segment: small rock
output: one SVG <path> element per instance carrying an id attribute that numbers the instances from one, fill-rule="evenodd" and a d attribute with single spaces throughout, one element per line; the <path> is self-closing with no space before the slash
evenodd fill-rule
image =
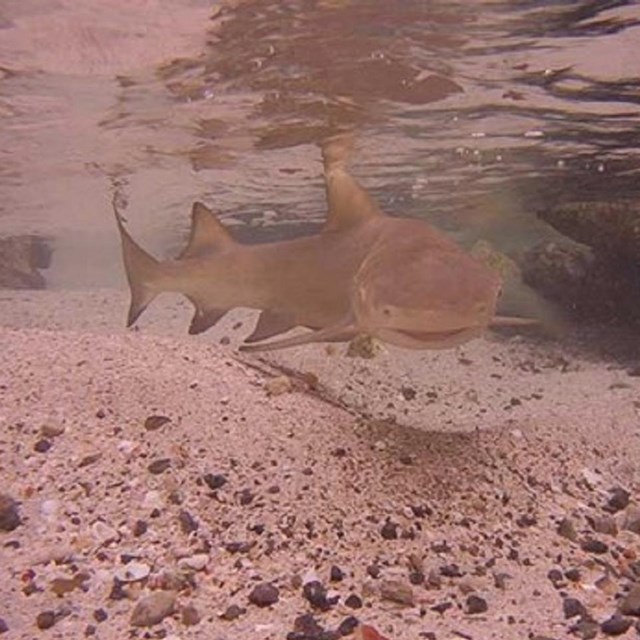
<path id="1" fill-rule="evenodd" d="M 46 424 L 41 426 L 40 430 L 40 434 L 45 438 L 54 438 L 59 436 L 63 434 L 66 428 L 61 424 L 58 425 Z"/>
<path id="2" fill-rule="evenodd" d="M 94 538 L 99 544 L 104 545 L 110 542 L 117 540 L 119 536 L 118 532 L 113 528 L 100 520 L 98 520 L 90 527 Z"/>
<path id="3" fill-rule="evenodd" d="M 581 549 L 586 552 L 597 554 L 603 554 L 607 552 L 609 548 L 607 544 L 597 539 L 593 538 L 585 538 L 580 544 Z"/>
<path id="4" fill-rule="evenodd" d="M 610 516 L 602 516 L 600 517 L 588 518 L 589 523 L 594 532 L 602 534 L 616 536 L 618 533 L 618 528 L 615 520 Z"/>
<path id="5" fill-rule="evenodd" d="M 559 523 L 557 529 L 557 533 L 561 536 L 573 542 L 577 541 L 578 537 L 573 520 L 565 516 Z"/>
<path id="6" fill-rule="evenodd" d="M 568 619 L 579 616 L 583 617 L 587 616 L 587 611 L 585 607 L 577 598 L 568 597 L 563 600 L 563 611 L 565 619 Z"/>
<path id="7" fill-rule="evenodd" d="M 291 378 L 285 375 L 281 375 L 267 380 L 264 386 L 269 396 L 275 396 L 290 392 L 293 390 L 293 384 Z"/>
<path id="8" fill-rule="evenodd" d="M 321 611 L 327 611 L 331 608 L 332 604 L 327 598 L 327 590 L 319 581 L 315 580 L 304 584 L 303 589 L 303 595 L 308 602 L 315 608 Z"/>
<path id="9" fill-rule="evenodd" d="M 569 568 L 571 569 L 567 569 L 564 573 L 565 577 L 572 582 L 579 582 L 581 578 L 581 573 L 579 569 L 577 568 Z"/>
<path id="10" fill-rule="evenodd" d="M 193 605 L 187 605 L 181 608 L 181 619 L 182 623 L 186 626 L 193 626 L 197 625 L 201 621 L 201 617 L 197 608 Z"/>
<path id="11" fill-rule="evenodd" d="M 35 452 L 40 453 L 45 453 L 49 451 L 53 445 L 51 441 L 45 438 L 41 438 L 35 443 L 33 448 Z"/>
<path id="12" fill-rule="evenodd" d="M 177 594 L 172 591 L 156 591 L 145 596 L 138 601 L 131 615 L 130 624 L 137 627 L 149 627 L 159 623 L 165 618 L 174 612 Z"/>
<path id="13" fill-rule="evenodd" d="M 472 594 L 467 597 L 465 609 L 468 614 L 477 614 L 486 612 L 488 609 L 488 605 L 485 599 L 481 597 L 476 594 Z"/>
<path id="14" fill-rule="evenodd" d="M 47 610 L 38 614 L 36 618 L 36 625 L 40 630 L 44 630 L 53 627 L 56 621 L 56 617 L 54 611 Z"/>
<path id="15" fill-rule="evenodd" d="M 122 583 L 128 583 L 142 580 L 148 577 L 151 571 L 150 566 L 142 562 L 132 561 L 125 565 L 117 568 L 114 573 L 115 578 Z"/>
<path id="16" fill-rule="evenodd" d="M 164 458 L 155 460 L 149 464 L 147 468 L 150 473 L 154 475 L 158 475 L 169 469 L 171 466 L 171 459 Z"/>
<path id="17" fill-rule="evenodd" d="M 369 359 L 375 358 L 381 350 L 381 348 L 374 338 L 368 335 L 362 334 L 358 335 L 349 342 L 346 353 L 346 357 Z"/>
<path id="18" fill-rule="evenodd" d="M 17 528 L 22 522 L 19 514 L 18 503 L 10 496 L 6 494 L 0 494 L 0 531 L 10 532 Z"/>
<path id="19" fill-rule="evenodd" d="M 402 386 L 400 390 L 401 393 L 404 399 L 408 401 L 414 400 L 417 394 L 417 393 L 415 389 L 411 387 L 406 386 Z"/>
<path id="20" fill-rule="evenodd" d="M 357 595 L 353 593 L 346 597 L 344 604 L 348 607 L 352 609 L 358 609 L 362 608 L 363 604 L 362 599 Z"/>
<path id="21" fill-rule="evenodd" d="M 591 640 L 597 637 L 600 628 L 597 622 L 586 616 L 570 627 L 569 632 L 578 636 L 583 640 Z"/>
<path id="22" fill-rule="evenodd" d="M 636 583 L 624 597 L 623 597 L 618 606 L 618 611 L 623 615 L 631 615 L 640 617 L 640 583 Z"/>
<path id="23" fill-rule="evenodd" d="M 180 510 L 178 515 L 178 519 L 180 526 L 182 532 L 187 535 L 194 532 L 198 530 L 199 526 L 198 522 L 188 511 L 184 510 Z"/>
<path id="24" fill-rule="evenodd" d="M 148 431 L 154 431 L 160 428 L 171 421 L 169 417 L 161 415 L 152 415 L 147 417 L 144 423 L 144 429 Z"/>
<path id="25" fill-rule="evenodd" d="M 618 587 L 608 574 L 596 579 L 595 584 L 596 588 L 605 593 L 609 595 L 614 595 L 618 591 Z"/>
<path id="26" fill-rule="evenodd" d="M 220 618 L 226 621 L 231 621 L 236 619 L 245 613 L 246 613 L 246 609 L 235 604 L 231 604 L 233 605 L 228 606 L 226 610 L 220 615 Z"/>
<path id="27" fill-rule="evenodd" d="M 383 539 L 388 540 L 394 540 L 398 538 L 398 524 L 394 523 L 389 520 L 387 520 L 380 530 L 381 535 Z"/>
<path id="28" fill-rule="evenodd" d="M 606 511 L 613 514 L 624 509 L 628 506 L 630 498 L 629 492 L 619 486 L 610 491 L 610 496 L 606 504 L 603 508 Z"/>
<path id="29" fill-rule="evenodd" d="M 6 622 L 3 618 L 0 618 L 0 634 L 3 634 L 9 631 L 9 628 Z"/>
<path id="30" fill-rule="evenodd" d="M 381 574 L 381 570 L 379 566 L 375 564 L 372 564 L 367 566 L 366 571 L 369 576 L 375 579 L 379 578 L 380 574 Z"/>
<path id="31" fill-rule="evenodd" d="M 447 565 L 440 566 L 440 571 L 441 575 L 445 577 L 456 578 L 464 576 L 464 572 L 455 564 L 451 564 Z"/>
<path id="32" fill-rule="evenodd" d="M 177 564 L 180 569 L 185 569 L 195 571 L 202 571 L 207 565 L 210 559 L 208 553 L 197 553 L 193 555 L 181 558 L 180 559 Z"/>
<path id="33" fill-rule="evenodd" d="M 99 623 L 101 623 L 107 620 L 108 616 L 107 612 L 104 609 L 101 608 L 94 610 L 93 615 L 94 620 Z"/>
<path id="34" fill-rule="evenodd" d="M 632 620 L 623 617 L 617 614 L 615 614 L 602 623 L 600 628 L 605 635 L 616 636 L 621 635 L 627 631 L 632 625 Z"/>
<path id="35" fill-rule="evenodd" d="M 214 474 L 208 473 L 203 476 L 203 479 L 207 485 L 211 490 L 216 490 L 221 488 L 227 483 L 227 479 L 225 475 L 221 474 Z"/>
<path id="36" fill-rule="evenodd" d="M 341 636 L 346 636 L 352 634 L 359 624 L 359 620 L 353 616 L 348 616 L 342 621 L 338 627 L 338 631 Z"/>
<path id="37" fill-rule="evenodd" d="M 414 606 L 415 600 L 413 590 L 409 584 L 399 580 L 383 580 L 380 585 L 380 596 L 383 600 L 387 600 L 408 606 Z"/>
<path id="38" fill-rule="evenodd" d="M 624 517 L 622 527 L 624 529 L 640 535 L 640 506 L 636 505 L 631 505 L 627 507 Z"/>
<path id="39" fill-rule="evenodd" d="M 330 582 L 341 582 L 344 578 L 344 573 L 337 565 L 332 565 L 330 571 Z"/>
<path id="40" fill-rule="evenodd" d="M 293 628 L 295 633 L 299 634 L 305 638 L 321 638 L 325 632 L 325 630 L 311 614 L 304 614 L 297 617 L 294 621 Z"/>
<path id="41" fill-rule="evenodd" d="M 251 603 L 259 607 L 266 607 L 278 602 L 279 598 L 279 591 L 277 587 L 270 583 L 259 583 L 250 593 L 248 598 Z"/>
<path id="42" fill-rule="evenodd" d="M 138 519 L 134 524 L 132 531 L 133 536 L 137 538 L 143 535 L 147 532 L 148 528 L 148 524 L 146 521 Z"/>

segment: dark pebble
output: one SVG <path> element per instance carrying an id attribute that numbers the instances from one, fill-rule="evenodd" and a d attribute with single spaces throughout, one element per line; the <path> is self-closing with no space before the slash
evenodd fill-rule
<path id="1" fill-rule="evenodd" d="M 144 429 L 148 431 L 154 431 L 160 428 L 172 420 L 166 416 L 160 415 L 152 415 L 147 417 L 144 423 Z"/>
<path id="2" fill-rule="evenodd" d="M 253 604 L 259 607 L 266 607 L 278 602 L 279 598 L 279 589 L 270 583 L 262 583 L 255 586 L 248 596 L 249 601 Z"/>
<path id="3" fill-rule="evenodd" d="M 583 617 L 587 615 L 587 611 L 585 607 L 577 598 L 568 597 L 563 600 L 563 611 L 565 619 L 568 619 L 579 616 Z"/>
<path id="4" fill-rule="evenodd" d="M 104 609 L 100 608 L 93 611 L 93 617 L 96 622 L 101 623 L 107 620 L 108 616 L 107 612 Z"/>
<path id="5" fill-rule="evenodd" d="M 375 579 L 379 578 L 380 574 L 381 574 L 381 570 L 379 566 L 375 564 L 367 566 L 366 571 L 369 576 Z"/>
<path id="6" fill-rule="evenodd" d="M 338 627 L 338 631 L 341 636 L 346 636 L 352 634 L 359 625 L 359 620 L 354 616 L 349 616 L 343 620 Z"/>
<path id="7" fill-rule="evenodd" d="M 616 536 L 618 533 L 618 527 L 614 518 L 610 516 L 603 516 L 599 517 L 588 518 L 589 523 L 594 532 L 602 534 Z"/>
<path id="8" fill-rule="evenodd" d="M 198 530 L 199 526 L 198 522 L 188 511 L 184 510 L 180 510 L 178 515 L 178 519 L 180 526 L 182 532 L 187 535 L 194 532 Z"/>
<path id="9" fill-rule="evenodd" d="M 330 570 L 330 582 L 339 582 L 343 580 L 345 575 L 343 571 L 337 566 L 333 565 Z"/>
<path id="10" fill-rule="evenodd" d="M 358 595 L 354 594 L 350 594 L 345 600 L 344 604 L 348 607 L 352 609 L 357 609 L 362 608 L 363 604 L 362 599 Z"/>
<path id="11" fill-rule="evenodd" d="M 255 545 L 254 541 L 235 541 L 224 544 L 224 547 L 226 551 L 232 554 L 241 553 L 248 553 Z"/>
<path id="12" fill-rule="evenodd" d="M 221 474 L 209 474 L 204 474 L 203 479 L 207 485 L 211 490 L 216 490 L 221 488 L 227 483 L 227 479 L 225 475 Z"/>
<path id="13" fill-rule="evenodd" d="M 558 569 L 551 569 L 547 574 L 547 578 L 553 583 L 556 588 L 564 582 L 564 577 L 562 572 Z"/>
<path id="14" fill-rule="evenodd" d="M 158 475 L 169 469 L 171 466 L 171 460 L 166 458 L 162 459 L 158 459 L 152 462 L 148 466 L 148 470 L 151 474 Z"/>
<path id="15" fill-rule="evenodd" d="M 453 607 L 453 603 L 446 601 L 435 605 L 431 607 L 431 610 L 435 611 L 438 613 L 443 614 L 449 609 Z"/>
<path id="16" fill-rule="evenodd" d="M 18 507 L 18 503 L 10 496 L 6 494 L 0 494 L 0 531 L 10 532 L 17 528 L 21 523 Z"/>
<path id="17" fill-rule="evenodd" d="M 567 579 L 573 582 L 579 582 L 581 577 L 581 573 L 579 569 L 575 568 L 571 568 L 567 570 L 566 570 L 564 574 Z"/>
<path id="18" fill-rule="evenodd" d="M 42 438 L 37 441 L 34 445 L 34 451 L 38 453 L 45 453 L 50 450 L 52 446 L 52 442 L 46 438 Z"/>
<path id="19" fill-rule="evenodd" d="M 582 619 L 575 624 L 571 626 L 569 630 L 572 635 L 576 635 L 583 640 L 591 640 L 597 637 L 600 628 L 597 622 L 587 617 Z"/>
<path id="20" fill-rule="evenodd" d="M 9 631 L 9 628 L 6 622 L 3 618 L 0 618 L 0 634 L 3 634 Z"/>
<path id="21" fill-rule="evenodd" d="M 597 539 L 593 538 L 585 538 L 580 544 L 581 549 L 586 552 L 597 554 L 603 554 L 607 552 L 609 548 L 607 544 Z"/>
<path id="22" fill-rule="evenodd" d="M 610 491 L 610 496 L 607 502 L 603 508 L 606 511 L 610 513 L 616 513 L 624 509 L 628 506 L 630 499 L 630 493 L 621 487 L 616 487 Z"/>
<path id="23" fill-rule="evenodd" d="M 624 615 L 630 615 L 640 617 L 640 582 L 631 587 L 630 591 L 623 597 L 618 606 L 619 612 Z"/>
<path id="24" fill-rule="evenodd" d="M 242 506 L 247 506 L 253 502 L 255 495 L 249 488 L 245 488 L 237 494 L 239 503 Z"/>
<path id="25" fill-rule="evenodd" d="M 417 393 L 415 389 L 411 387 L 406 386 L 402 386 L 400 390 L 402 395 L 405 400 L 409 401 L 415 399 Z"/>
<path id="26" fill-rule="evenodd" d="M 440 574 L 445 577 L 455 578 L 456 577 L 461 577 L 465 575 L 456 564 L 450 564 L 448 565 L 444 565 L 440 567 Z"/>
<path id="27" fill-rule="evenodd" d="M 145 534 L 148 529 L 148 525 L 146 521 L 142 520 L 137 520 L 134 524 L 132 533 L 134 537 L 139 537 Z"/>
<path id="28" fill-rule="evenodd" d="M 331 607 L 333 603 L 328 600 L 326 588 L 318 581 L 311 581 L 303 586 L 303 595 L 308 602 L 315 608 L 321 611 L 328 611 Z"/>
<path id="29" fill-rule="evenodd" d="M 528 513 L 526 513 L 517 518 L 516 521 L 517 526 L 522 528 L 526 528 L 534 525 L 537 523 L 537 519 L 535 515 Z"/>
<path id="30" fill-rule="evenodd" d="M 600 627 L 602 632 L 607 635 L 614 636 L 621 635 L 627 631 L 632 625 L 632 620 L 629 619 L 616 614 L 613 615 L 613 616 L 603 622 Z"/>
<path id="31" fill-rule="evenodd" d="M 409 575 L 409 580 L 412 585 L 418 585 L 423 584 L 425 580 L 425 574 L 421 571 L 412 571 Z"/>
<path id="32" fill-rule="evenodd" d="M 112 587 L 108 596 L 109 600 L 123 600 L 128 598 L 128 595 L 124 588 L 124 583 L 116 578 L 114 577 Z"/>
<path id="33" fill-rule="evenodd" d="M 475 594 L 472 594 L 467 597 L 466 602 L 466 612 L 470 614 L 477 614 L 486 612 L 488 609 L 488 604 L 485 599 Z"/>
<path id="34" fill-rule="evenodd" d="M 383 539 L 388 540 L 394 540 L 398 538 L 398 525 L 388 520 L 387 520 L 380 530 L 381 535 Z"/>
<path id="35" fill-rule="evenodd" d="M 294 621 L 293 629 L 295 633 L 300 634 L 305 637 L 316 638 L 323 634 L 325 630 L 311 614 L 304 614 L 297 617 Z"/>
<path id="36" fill-rule="evenodd" d="M 227 608 L 220 616 L 223 620 L 230 621 L 234 620 L 246 613 L 246 609 L 235 604 L 228 606 Z"/>
<path id="37" fill-rule="evenodd" d="M 56 617 L 53 611 L 48 610 L 42 612 L 37 615 L 36 621 L 36 625 L 39 629 L 44 630 L 53 627 L 56 621 Z"/>
<path id="38" fill-rule="evenodd" d="M 88 624 L 85 628 L 84 635 L 87 637 L 91 637 L 95 635 L 97 631 L 97 630 L 96 626 L 92 624 Z"/>

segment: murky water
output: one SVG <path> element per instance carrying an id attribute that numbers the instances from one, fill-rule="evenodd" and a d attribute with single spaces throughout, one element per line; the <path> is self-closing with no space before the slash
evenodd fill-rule
<path id="1" fill-rule="evenodd" d="M 130 2 L 5 0 L 0 11 L 0 220 L 2 238 L 29 233 L 50 241 L 53 252 L 45 277 L 49 288 L 103 287 L 122 282 L 111 200 L 115 186 L 127 198 L 130 229 L 149 247 L 166 254 L 179 248 L 187 231 L 189 205 L 198 198 L 213 206 L 243 239 L 266 239 L 307 231 L 323 218 L 325 207 L 318 142 L 334 130 L 354 128 L 359 138 L 352 171 L 390 213 L 426 217 L 470 245 L 480 237 L 513 256 L 543 239 L 558 235 L 535 215 L 550 204 L 578 199 L 640 198 L 640 5 L 634 2 L 492 1 L 467 2 L 359 0 L 252 0 L 221 3 L 187 0 L 167 6 L 157 0 Z"/>

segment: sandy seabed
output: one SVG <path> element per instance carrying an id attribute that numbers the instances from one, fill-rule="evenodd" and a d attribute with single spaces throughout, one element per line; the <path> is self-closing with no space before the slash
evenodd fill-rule
<path id="1" fill-rule="evenodd" d="M 346 357 L 342 346 L 330 355 L 323 344 L 262 356 L 239 355 L 235 347 L 250 331 L 248 315 L 236 312 L 202 337 L 187 337 L 189 306 L 169 297 L 156 301 L 135 332 L 121 329 L 128 301 L 124 292 L 4 292 L 0 292 L 0 494 L 0 566 L 0 616 L 10 638 L 193 638 L 265 640 L 351 637 L 357 621 L 372 626 L 391 640 L 423 638 L 555 638 L 595 636 L 628 625 L 624 637 L 635 637 L 640 609 L 634 610 L 634 584 L 640 581 L 640 398 L 638 378 L 626 368 L 584 357 L 566 347 L 491 336 L 452 351 L 413 353 L 384 348 L 373 360 Z"/>

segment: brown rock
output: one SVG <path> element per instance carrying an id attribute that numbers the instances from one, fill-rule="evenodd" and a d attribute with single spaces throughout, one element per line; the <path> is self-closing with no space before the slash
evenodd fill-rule
<path id="1" fill-rule="evenodd" d="M 17 528 L 21 523 L 21 519 L 19 513 L 17 501 L 7 494 L 0 494 L 0 531 L 10 532 Z"/>
<path id="2" fill-rule="evenodd" d="M 177 593 L 170 591 L 155 591 L 144 597 L 138 601 L 132 613 L 130 623 L 132 626 L 141 627 L 149 627 L 159 623 L 165 618 L 174 612 Z"/>
<path id="3" fill-rule="evenodd" d="M 413 590 L 409 584 L 399 580 L 383 580 L 380 585 L 380 595 L 382 599 L 392 601 L 402 605 L 411 606 L 415 605 L 415 599 Z"/>
<path id="4" fill-rule="evenodd" d="M 618 611 L 623 615 L 631 615 L 640 617 L 640 583 L 636 583 L 629 592 L 620 602 L 618 606 Z"/>
<path id="5" fill-rule="evenodd" d="M 186 626 L 194 626 L 200 623 L 201 619 L 200 613 L 194 605 L 187 605 L 181 608 L 181 619 L 182 623 Z"/>
<path id="6" fill-rule="evenodd" d="M 277 587 L 270 583 L 260 583 L 249 594 L 248 598 L 251 603 L 259 607 L 266 607 L 276 603 L 279 599 L 279 591 Z"/>
<path id="7" fill-rule="evenodd" d="M 557 534 L 573 542 L 577 542 L 578 536 L 573 520 L 565 516 L 558 525 L 557 530 Z"/>

